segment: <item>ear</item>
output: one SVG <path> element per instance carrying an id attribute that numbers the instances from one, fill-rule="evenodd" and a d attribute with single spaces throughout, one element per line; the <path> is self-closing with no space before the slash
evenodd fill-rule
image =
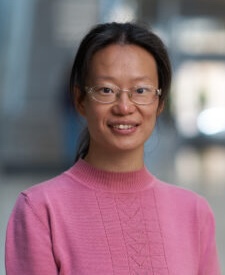
<path id="1" fill-rule="evenodd" d="M 84 98 L 81 93 L 80 88 L 77 86 L 75 86 L 74 89 L 74 104 L 76 108 L 76 109 L 80 115 L 85 116 L 85 109 Z"/>
<path id="2" fill-rule="evenodd" d="M 160 103 L 159 107 L 158 105 L 157 116 L 159 116 L 161 114 L 164 109 L 164 105 L 165 105 L 163 101 L 162 103 Z"/>

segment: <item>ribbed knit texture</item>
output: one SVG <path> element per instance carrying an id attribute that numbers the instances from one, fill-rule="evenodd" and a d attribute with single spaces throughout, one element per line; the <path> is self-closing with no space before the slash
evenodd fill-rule
<path id="1" fill-rule="evenodd" d="M 115 274 L 168 274 L 168 270 L 166 262 L 163 244 L 153 190 L 153 176 L 144 168 L 136 172 L 124 173 L 116 173 L 99 170 L 87 165 L 81 160 L 78 164 L 67 173 L 73 178 L 81 177 L 85 185 L 96 190 L 95 194 L 106 236 L 108 245 L 112 260 L 112 266 Z M 143 195 L 143 191 L 149 189 L 147 198 Z M 146 209 L 146 204 L 149 207 Z"/>
<path id="2" fill-rule="evenodd" d="M 73 167 L 58 177 L 33 187 L 23 192 L 19 197 L 10 219 L 7 232 L 6 253 L 6 263 L 7 275 L 76 275 L 112 275 L 136 274 L 141 275 L 220 275 L 215 243 L 214 218 L 211 210 L 205 200 L 192 192 L 161 182 L 149 173 L 146 167 L 138 171 L 123 173 L 114 173 L 95 169 L 83 160 L 79 160 Z"/>

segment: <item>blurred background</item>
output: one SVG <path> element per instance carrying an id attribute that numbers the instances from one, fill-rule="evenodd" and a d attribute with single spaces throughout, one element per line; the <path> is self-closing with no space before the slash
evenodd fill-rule
<path id="1" fill-rule="evenodd" d="M 153 29 L 167 45 L 173 68 L 173 83 L 167 108 L 159 120 L 155 132 L 146 145 L 146 164 L 153 173 L 163 180 L 193 190 L 206 197 L 214 210 L 217 226 L 217 239 L 223 274 L 225 274 L 225 220 L 223 212 L 225 208 L 225 0 L 219 0 L 96 0 L 16 0 L 0 0 L 0 169 L 0 274 L 4 274 L 4 248 L 6 224 L 18 193 L 25 188 L 56 175 L 72 165 L 80 129 L 83 127 L 83 122 L 71 107 L 68 95 L 68 84 L 71 66 L 80 40 L 93 24 L 109 21 L 123 21 L 135 20 L 145 24 Z"/>

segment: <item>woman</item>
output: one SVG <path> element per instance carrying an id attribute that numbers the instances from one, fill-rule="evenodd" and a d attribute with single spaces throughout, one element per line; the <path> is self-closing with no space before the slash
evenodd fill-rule
<path id="1" fill-rule="evenodd" d="M 194 193 L 160 181 L 146 169 L 143 158 L 145 142 L 152 133 L 158 116 L 162 112 L 171 81 L 171 69 L 167 53 L 161 40 L 153 33 L 134 24 L 126 23 L 109 23 L 96 26 L 86 36 L 79 47 L 71 73 L 71 91 L 76 109 L 86 119 L 88 128 L 86 137 L 81 144 L 75 165 L 67 171 L 55 178 L 31 188 L 21 193 L 15 206 L 8 225 L 6 246 L 6 265 L 7 275 L 32 275 L 113 274 L 208 275 L 219 275 L 219 268 L 215 240 L 214 218 L 211 210 L 205 199 Z"/>

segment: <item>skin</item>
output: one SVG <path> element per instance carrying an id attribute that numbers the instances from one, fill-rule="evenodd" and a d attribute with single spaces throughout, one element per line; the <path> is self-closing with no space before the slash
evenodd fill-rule
<path id="1" fill-rule="evenodd" d="M 79 95 L 79 90 L 76 90 L 76 106 L 81 115 L 86 118 L 90 134 L 90 148 L 85 160 L 95 167 L 100 169 L 117 172 L 126 172 L 141 169 L 144 165 L 144 143 L 153 132 L 157 117 L 162 110 L 159 106 L 159 99 L 148 105 L 137 105 L 130 100 L 126 92 L 122 92 L 116 103 L 106 104 L 99 103 L 87 96 L 81 101 Z M 87 79 L 87 86 L 92 87 L 99 84 L 106 83 L 118 86 L 122 89 L 128 89 L 133 86 L 145 84 L 151 84 L 158 89 L 158 83 L 157 66 L 153 56 L 139 46 L 133 45 L 123 45 L 113 44 L 96 52 L 92 58 Z M 131 129 L 119 129 L 114 127 L 121 124 L 132 125 Z"/>

